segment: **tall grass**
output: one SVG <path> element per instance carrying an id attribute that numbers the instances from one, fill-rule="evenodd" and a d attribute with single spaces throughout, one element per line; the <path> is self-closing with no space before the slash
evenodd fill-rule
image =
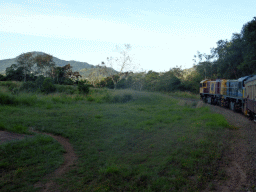
<path id="1" fill-rule="evenodd" d="M 197 99 L 201 99 L 200 98 L 199 94 L 195 94 L 190 92 L 187 92 L 178 91 L 174 92 L 166 93 L 170 96 L 171 96 L 183 98 Z"/>

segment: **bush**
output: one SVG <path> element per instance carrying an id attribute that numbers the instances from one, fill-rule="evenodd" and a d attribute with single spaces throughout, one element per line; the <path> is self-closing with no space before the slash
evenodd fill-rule
<path id="1" fill-rule="evenodd" d="M 73 94 L 75 93 L 77 89 L 76 88 L 75 86 L 65 85 L 55 85 L 56 87 L 56 91 L 60 93 Z"/>
<path id="2" fill-rule="evenodd" d="M 0 81 L 6 81 L 6 76 L 5 76 L 1 74 L 0 75 Z"/>
<path id="3" fill-rule="evenodd" d="M 7 94 L 1 93 L 0 91 L 0 104 L 4 105 L 15 104 L 18 102 L 16 101 L 14 96 Z"/>
<path id="4" fill-rule="evenodd" d="M 115 103 L 125 103 L 131 101 L 133 98 L 131 94 L 125 94 L 123 95 L 116 95 L 112 98 L 112 102 Z"/>
<path id="5" fill-rule="evenodd" d="M 69 79 L 65 79 L 63 82 L 64 85 L 73 85 L 74 83 L 71 79 L 67 78 Z"/>
<path id="6" fill-rule="evenodd" d="M 37 88 L 41 90 L 43 85 L 43 83 L 45 79 L 46 78 L 42 75 L 41 75 L 36 79 L 35 83 L 37 87 Z"/>
<path id="7" fill-rule="evenodd" d="M 79 93 L 86 94 L 86 96 L 89 92 L 89 85 L 84 83 L 85 82 L 78 82 L 78 89 Z"/>
<path id="8" fill-rule="evenodd" d="M 119 89 L 123 89 L 128 88 L 127 83 L 126 85 L 126 80 L 124 79 L 122 79 L 117 83 L 116 88 Z"/>
<path id="9" fill-rule="evenodd" d="M 6 128 L 3 123 L 0 122 L 0 130 L 2 131 L 6 129 Z"/>
<path id="10" fill-rule="evenodd" d="M 57 89 L 56 88 L 53 83 L 52 81 L 53 80 L 49 78 L 45 78 L 43 82 L 43 83 L 41 91 L 48 94 L 49 93 L 53 92 Z"/>
<path id="11" fill-rule="evenodd" d="M 21 87 L 20 90 L 26 90 L 24 91 L 34 92 L 37 88 L 36 83 L 35 82 L 27 81 L 28 82 L 24 82 Z"/>
<path id="12" fill-rule="evenodd" d="M 0 85 L 8 87 L 9 90 L 11 90 L 11 89 L 19 87 L 19 84 L 16 82 L 11 81 L 7 81 L 5 82 L 1 82 Z"/>

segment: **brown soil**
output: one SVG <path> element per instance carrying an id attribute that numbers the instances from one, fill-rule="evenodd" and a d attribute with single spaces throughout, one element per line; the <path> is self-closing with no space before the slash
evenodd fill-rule
<path id="1" fill-rule="evenodd" d="M 0 131 L 0 144 L 1 144 L 5 142 L 19 140 L 29 137 L 32 137 L 32 135 L 28 135 L 15 133 L 4 131 Z"/>

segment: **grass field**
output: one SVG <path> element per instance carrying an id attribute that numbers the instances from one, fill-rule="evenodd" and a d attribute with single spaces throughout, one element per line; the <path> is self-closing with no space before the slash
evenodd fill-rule
<path id="1" fill-rule="evenodd" d="M 0 130 L 7 130 L 15 132 L 33 134 L 28 131 L 32 127 L 36 130 L 61 135 L 69 139 L 78 157 L 76 165 L 73 169 L 57 180 L 63 191 L 196 191 L 204 189 L 212 179 L 225 179 L 225 173 L 218 166 L 219 161 L 223 161 L 222 156 L 223 151 L 227 150 L 229 137 L 227 131 L 231 128 L 222 115 L 211 113 L 208 107 L 195 108 L 196 104 L 186 105 L 180 105 L 179 100 L 165 94 L 131 91 L 133 90 L 119 90 L 93 89 L 88 96 L 80 95 L 75 92 L 69 94 L 64 91 L 48 95 L 25 93 L 15 93 L 11 94 L 6 85 L 1 85 L 0 91 Z M 0 152 L 1 156 L 0 163 L 0 191 L 33 191 L 33 184 L 40 180 L 42 176 L 48 174 L 61 165 L 64 151 L 60 144 L 50 137 L 36 134 L 36 136 L 25 140 L 7 143 L 0 145 Z"/>

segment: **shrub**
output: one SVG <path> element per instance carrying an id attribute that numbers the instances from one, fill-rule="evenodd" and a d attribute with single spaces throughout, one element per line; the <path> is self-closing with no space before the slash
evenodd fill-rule
<path id="1" fill-rule="evenodd" d="M 122 98 L 122 102 L 127 102 L 132 100 L 133 98 L 131 94 L 124 94 Z"/>
<path id="2" fill-rule="evenodd" d="M 87 95 L 89 92 L 89 85 L 82 82 L 78 82 L 78 89 L 79 93 L 83 93 Z"/>
<path id="3" fill-rule="evenodd" d="M 0 85 L 8 87 L 9 90 L 11 90 L 11 89 L 19 87 L 19 84 L 15 82 L 9 81 L 5 81 L 7 82 L 1 82 Z"/>
<path id="4" fill-rule="evenodd" d="M 111 102 L 111 95 L 110 97 L 109 93 L 106 93 L 102 98 L 103 100 L 107 102 Z"/>
<path id="5" fill-rule="evenodd" d="M 5 76 L 1 74 L 0 75 L 0 81 L 6 81 L 6 76 Z"/>
<path id="6" fill-rule="evenodd" d="M 86 100 L 89 101 L 94 101 L 96 99 L 92 98 L 94 97 L 88 96 Z"/>
<path id="7" fill-rule="evenodd" d="M 76 88 L 75 86 L 65 85 L 55 85 L 56 87 L 56 91 L 60 93 L 73 94 L 75 93 L 77 89 Z"/>
<path id="8" fill-rule="evenodd" d="M 12 104 L 16 104 L 17 103 L 14 96 L 7 94 L 1 93 L 0 91 L 0 104 L 5 105 Z"/>
<path id="9" fill-rule="evenodd" d="M 37 88 L 36 83 L 35 82 L 27 81 L 28 82 L 24 82 L 21 87 L 20 90 L 26 90 L 24 91 L 34 92 Z"/>
<path id="10" fill-rule="evenodd" d="M 36 79 L 35 83 L 37 87 L 37 88 L 41 90 L 43 85 L 43 83 L 45 79 L 46 78 L 42 75 L 41 75 Z"/>
<path id="11" fill-rule="evenodd" d="M 6 129 L 3 123 L 0 122 L 0 130 L 2 131 Z"/>
<path id="12" fill-rule="evenodd" d="M 49 93 L 53 92 L 57 89 L 56 88 L 53 83 L 52 81 L 53 80 L 49 78 L 45 78 L 43 82 L 43 83 L 41 91 L 48 94 Z"/>
<path id="13" fill-rule="evenodd" d="M 63 82 L 64 85 L 73 85 L 74 83 L 71 79 L 67 78 L 69 79 L 65 79 Z"/>
<path id="14" fill-rule="evenodd" d="M 112 98 L 112 102 L 115 103 L 125 103 L 132 100 L 133 98 L 131 94 L 125 94 L 123 95 L 116 95 Z"/>

